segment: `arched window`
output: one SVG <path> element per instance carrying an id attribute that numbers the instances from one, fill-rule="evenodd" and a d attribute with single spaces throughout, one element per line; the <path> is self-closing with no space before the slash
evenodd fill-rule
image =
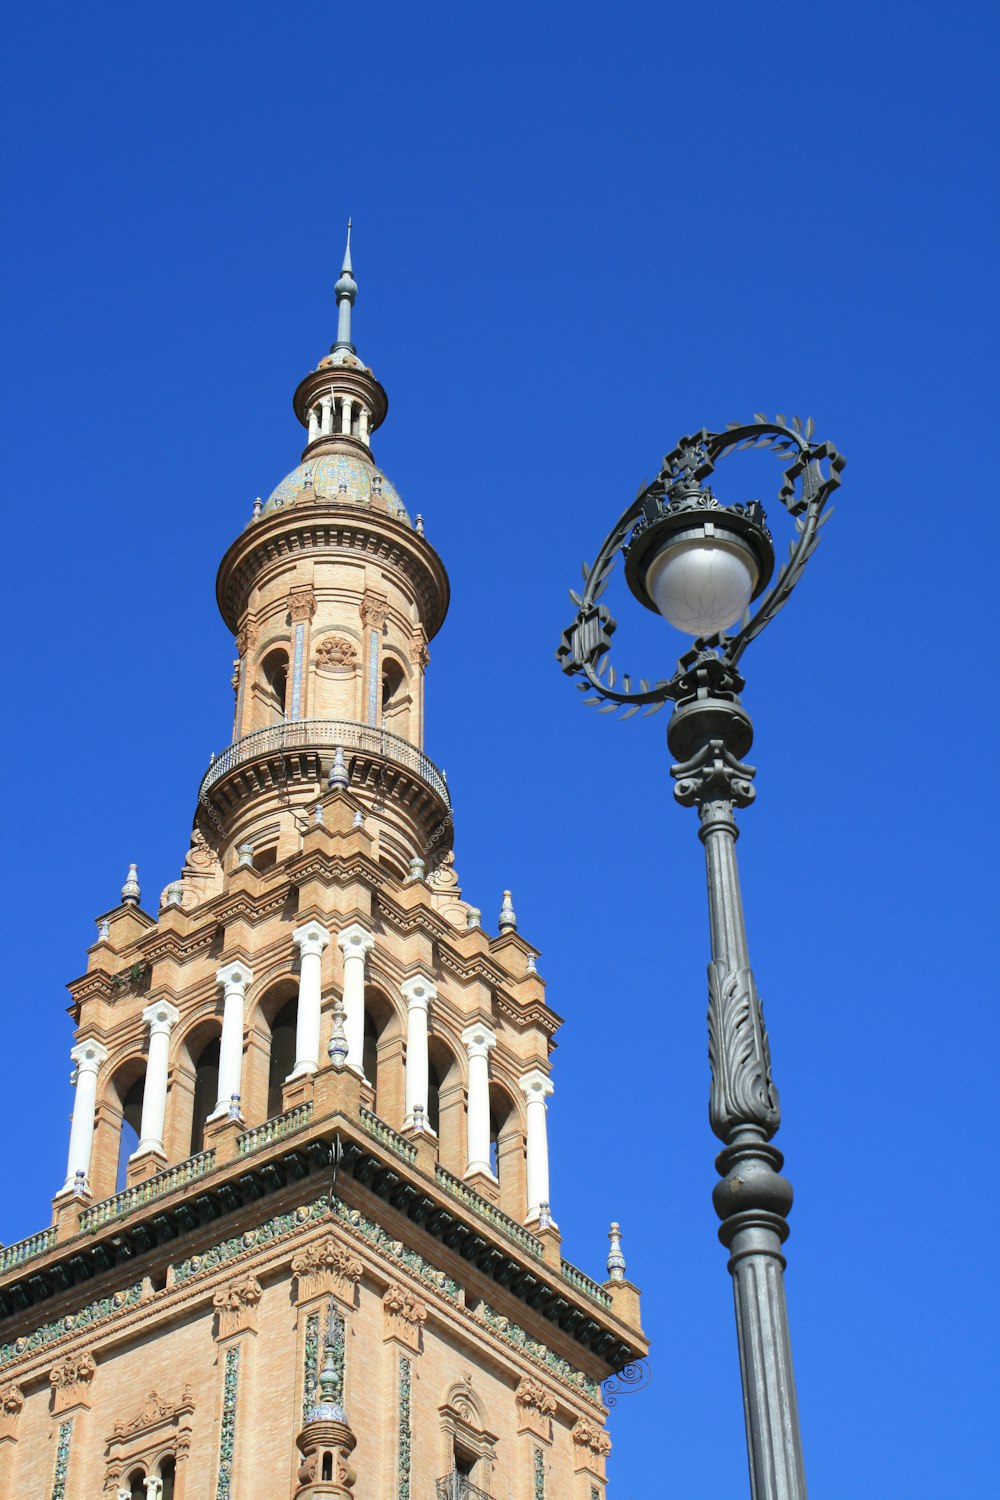
<path id="1" fill-rule="evenodd" d="M 401 1041 L 401 1029 L 398 1014 L 381 990 L 368 986 L 365 993 L 365 1015 L 363 1056 L 362 1060 L 365 1076 L 374 1091 L 373 1110 L 378 1114 L 380 1097 L 385 1112 L 387 1100 L 394 1094 L 388 1088 L 387 1068 L 393 1065 L 402 1070 L 401 1052 L 391 1056 L 387 1051 L 387 1043 L 392 1039 Z M 388 1123 L 397 1127 L 402 1124 L 402 1119 L 389 1119 Z M 400 1087 L 399 1098 L 401 1102 L 402 1091 Z"/>
<path id="2" fill-rule="evenodd" d="M 373 1109 L 377 1114 L 378 1092 L 378 1042 L 379 1032 L 370 1011 L 366 1007 L 364 1022 L 363 1071 L 374 1092 Z"/>
<path id="3" fill-rule="evenodd" d="M 436 1134 L 440 1132 L 440 1100 L 441 1080 L 436 1067 L 432 1061 L 428 1065 L 427 1122 L 427 1123 Z"/>
<path id="4" fill-rule="evenodd" d="M 332 1481 L 333 1477 L 333 1456 L 329 1451 L 323 1453 L 321 1479 L 324 1481 Z"/>
<path id="5" fill-rule="evenodd" d="M 144 1082 L 144 1075 L 140 1075 L 133 1082 L 122 1100 L 122 1119 L 116 1180 L 116 1191 L 121 1191 L 125 1186 L 129 1159 L 138 1147 L 140 1136 Z"/>
<path id="6" fill-rule="evenodd" d="M 142 1469 L 134 1469 L 129 1477 L 128 1482 L 131 1500 L 146 1500 L 145 1474 Z"/>
<path id="7" fill-rule="evenodd" d="M 523 1218 L 523 1196 L 525 1189 L 525 1142 L 520 1115 L 514 1102 L 502 1087 L 496 1084 L 490 1084 L 490 1155 L 491 1167 L 499 1181 L 501 1206 L 509 1213 Z"/>
<path id="8" fill-rule="evenodd" d="M 162 1460 L 160 1464 L 160 1476 L 162 1483 L 162 1491 L 161 1500 L 174 1500 L 174 1494 L 176 1467 L 174 1457 L 169 1457 Z"/>
<path id="9" fill-rule="evenodd" d="M 390 657 L 385 659 L 383 664 L 381 706 L 383 727 L 405 736 L 409 719 L 409 700 L 405 670 L 400 663 Z"/>
<path id="10" fill-rule="evenodd" d="M 261 695 L 265 705 L 267 722 L 274 723 L 281 722 L 285 715 L 285 711 L 288 677 L 288 654 L 284 649 L 276 648 L 268 653 L 261 664 L 260 671 Z"/>
<path id="11" fill-rule="evenodd" d="M 195 1079 L 190 1150 L 191 1156 L 204 1150 L 204 1132 L 207 1119 L 216 1107 L 218 1095 L 220 1042 L 217 1037 L 203 1047 L 195 1063 Z"/>
<path id="12" fill-rule="evenodd" d="M 285 1003 L 271 1022 L 271 1038 L 268 1083 L 268 1101 L 267 1105 L 268 1119 L 282 1113 L 283 1087 L 285 1080 L 294 1068 L 296 1049 L 297 998 L 292 998 Z"/>

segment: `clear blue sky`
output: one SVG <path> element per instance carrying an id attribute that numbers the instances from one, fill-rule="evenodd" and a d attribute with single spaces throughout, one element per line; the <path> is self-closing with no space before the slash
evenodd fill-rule
<path id="1" fill-rule="evenodd" d="M 302 439 L 289 396 L 334 339 L 333 285 L 348 212 L 354 216 L 358 348 L 388 388 L 392 407 L 375 452 L 450 567 L 455 602 L 429 669 L 427 751 L 448 770 L 458 809 L 457 870 L 492 926 L 506 885 L 565 1024 L 554 1061 L 553 1200 L 569 1258 L 600 1274 L 609 1219 L 618 1217 L 654 1347 L 652 1384 L 612 1413 L 614 1496 L 728 1500 L 748 1492 L 730 1287 L 710 1201 L 714 1147 L 707 1123 L 704 884 L 695 815 L 672 804 L 663 717 L 620 725 L 585 709 L 552 660 L 581 563 L 679 434 L 760 411 L 809 413 L 849 457 L 836 514 L 793 602 L 748 653 L 746 704 L 757 724 L 758 797 L 740 843 L 752 953 L 770 1027 L 794 1206 L 787 1287 L 812 1500 L 939 1500 L 991 1492 L 996 1482 L 996 1200 L 988 1142 L 996 1136 L 995 779 L 996 460 L 996 292 L 997 8 L 986 3 L 264 6 L 19 5 L 4 24 L 3 451 L 7 732 L 2 741 L 4 1024 L 0 1085 L 8 1150 L 0 1237 L 11 1241 L 43 1225 L 64 1168 L 70 1093 L 65 991 L 134 858 L 150 901 L 181 866 L 199 777 L 230 731 L 232 645 L 213 603 L 216 562 L 250 510 L 296 462 Z M 651 677 L 671 668 L 678 643 L 625 607 L 629 663 Z"/>

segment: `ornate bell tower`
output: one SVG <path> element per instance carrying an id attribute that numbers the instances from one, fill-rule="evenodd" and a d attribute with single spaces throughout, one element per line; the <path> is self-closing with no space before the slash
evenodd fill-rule
<path id="1" fill-rule="evenodd" d="M 506 891 L 494 936 L 462 893 L 454 864 L 449 787 L 424 750 L 424 681 L 429 643 L 446 618 L 449 586 L 444 566 L 371 453 L 388 397 L 353 345 L 350 239 L 337 291 L 338 340 L 293 397 L 307 440 L 300 462 L 255 509 L 221 561 L 218 605 L 236 640 L 234 736 L 203 775 L 184 869 L 147 912 L 133 865 L 118 905 L 101 917 L 85 974 L 72 983 L 76 1091 L 67 1165 L 50 1226 L 0 1250 L 0 1492 L 63 1500 L 158 1498 L 162 1500 L 604 1500 L 608 1451 L 601 1383 L 645 1353 L 637 1291 L 627 1280 L 617 1224 L 603 1283 L 564 1260 L 550 1193 L 546 1124 L 555 1015 Z"/>

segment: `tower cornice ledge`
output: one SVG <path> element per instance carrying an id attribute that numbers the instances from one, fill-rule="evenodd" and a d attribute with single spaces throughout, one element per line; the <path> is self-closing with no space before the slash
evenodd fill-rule
<path id="1" fill-rule="evenodd" d="M 355 552 L 370 560 L 393 566 L 407 577 L 418 601 L 426 640 L 432 639 L 445 619 L 451 594 L 446 568 L 434 548 L 408 525 L 380 510 L 312 498 L 312 491 L 304 491 L 298 501 L 267 513 L 251 523 L 229 546 L 219 566 L 216 588 L 217 604 L 227 625 L 235 635 L 251 592 L 269 565 L 335 550 L 340 555 Z"/>

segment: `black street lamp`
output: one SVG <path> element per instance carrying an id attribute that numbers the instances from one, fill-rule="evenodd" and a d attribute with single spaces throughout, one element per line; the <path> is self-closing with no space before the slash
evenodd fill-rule
<path id="1" fill-rule="evenodd" d="M 738 699 L 745 684 L 736 666 L 749 643 L 782 607 L 819 541 L 827 503 L 845 462 L 833 445 L 812 442 L 812 422 L 758 416 L 749 424 L 733 424 L 722 433 L 699 432 L 680 441 L 606 538 L 592 567 L 583 566 L 583 593 L 570 592 L 578 611 L 556 654 L 565 673 L 585 678 L 578 686 L 607 713 L 622 705 L 625 717 L 674 703 L 667 734 L 677 801 L 698 808 L 708 876 L 711 945 L 708 1012 L 711 1128 L 723 1144 L 713 1198 L 733 1280 L 753 1500 L 805 1500 L 806 1489 L 783 1277 L 792 1185 L 781 1175 L 782 1155 L 771 1143 L 781 1121 L 778 1095 L 771 1076 L 768 1037 L 749 959 L 735 848 L 738 831 L 733 810 L 754 800 L 753 768 L 742 761 L 752 745 L 752 722 Z M 618 680 L 608 657 L 616 622 L 601 600 L 619 552 L 625 556 L 625 579 L 638 601 L 696 640 L 671 678 L 633 688 L 629 675 Z M 796 527 L 787 558 L 774 577 L 774 550 L 763 507 L 757 500 L 724 506 L 705 483 L 724 455 L 746 447 L 766 448 L 789 459 L 777 497 Z"/>

